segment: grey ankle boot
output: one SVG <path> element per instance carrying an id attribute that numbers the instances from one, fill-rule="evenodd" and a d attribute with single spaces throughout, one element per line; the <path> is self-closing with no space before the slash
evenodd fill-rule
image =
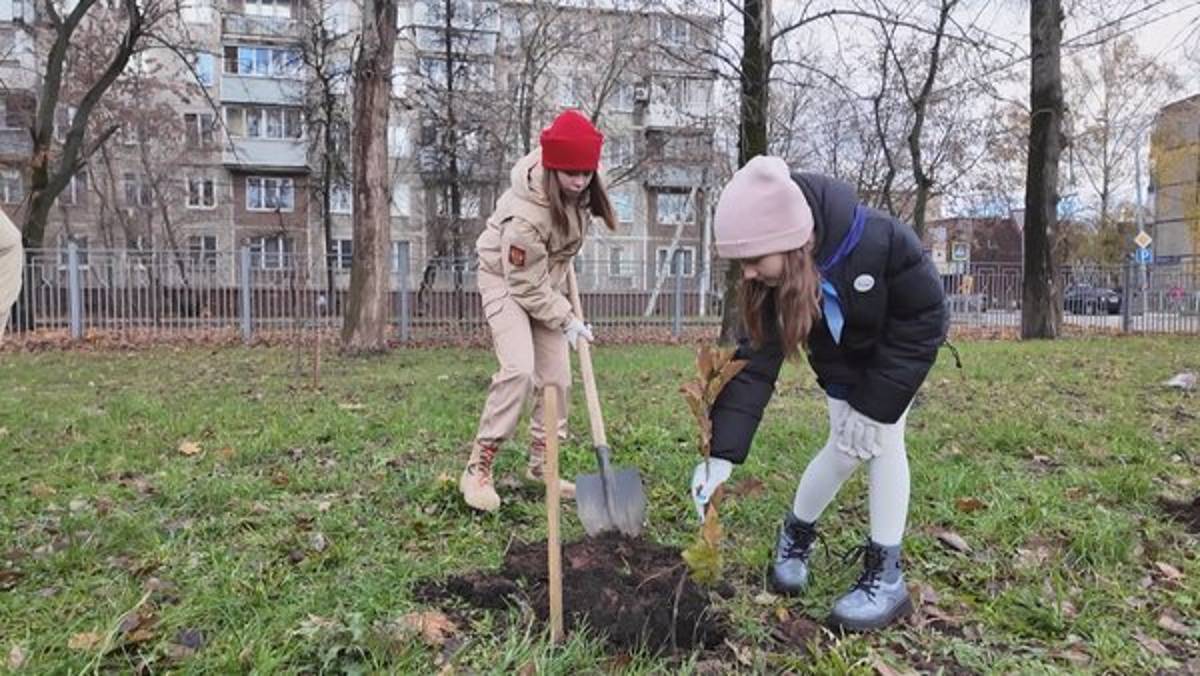
<path id="1" fill-rule="evenodd" d="M 809 577 L 808 558 L 817 536 L 815 524 L 802 521 L 793 514 L 789 512 L 779 532 L 770 574 L 770 585 L 775 592 L 787 595 L 798 594 L 805 589 Z"/>
<path id="2" fill-rule="evenodd" d="M 900 564 L 900 545 L 887 547 L 870 542 L 854 551 L 864 558 L 864 570 L 849 592 L 835 602 L 830 620 L 831 624 L 842 629 L 852 631 L 868 631 L 881 629 L 912 612 L 913 608 L 906 586 Z"/>

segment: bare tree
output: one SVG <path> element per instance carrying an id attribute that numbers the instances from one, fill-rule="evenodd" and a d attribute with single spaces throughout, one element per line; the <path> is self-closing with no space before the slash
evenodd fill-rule
<path id="1" fill-rule="evenodd" d="M 88 139 L 86 133 L 90 117 L 106 93 L 125 70 L 133 56 L 147 47 L 151 36 L 173 12 L 174 5 L 165 0 L 125 0 L 113 10 L 97 0 L 79 0 L 67 15 L 61 16 L 53 0 L 46 0 L 41 7 L 51 31 L 52 41 L 46 58 L 32 131 L 33 148 L 31 159 L 30 205 L 23 230 L 23 238 L 27 248 L 41 247 L 48 215 L 55 199 L 91 156 L 120 127 L 113 125 Z M 120 30 L 119 40 L 101 46 L 89 44 L 97 63 L 105 65 L 80 98 L 60 149 L 55 153 L 55 116 L 69 74 L 67 66 L 70 48 L 79 44 L 73 39 L 85 22 L 107 23 Z"/>
<path id="2" fill-rule="evenodd" d="M 1093 61 L 1080 54 L 1072 60 L 1073 77 L 1068 77 L 1068 127 L 1072 132 L 1069 144 L 1070 177 L 1082 177 L 1084 185 L 1098 200 L 1093 235 L 1097 241 L 1093 253 L 1099 256 L 1098 262 L 1116 263 L 1123 259 L 1129 245 L 1122 246 L 1122 235 L 1132 236 L 1133 232 L 1122 232 L 1122 227 L 1132 230 L 1132 220 L 1115 218 L 1113 213 L 1119 209 L 1118 196 L 1132 188 L 1135 165 L 1133 157 L 1141 148 L 1160 102 L 1167 99 L 1183 85 L 1169 66 L 1141 53 L 1131 35 L 1122 35 L 1100 46 Z"/>
<path id="3" fill-rule="evenodd" d="M 1052 241 L 1057 221 L 1059 162 L 1062 147 L 1063 95 L 1061 56 L 1063 14 L 1061 0 L 1046 0 L 1031 4 L 1030 23 L 1031 49 L 1032 54 L 1030 100 L 1031 116 L 1026 191 L 1022 332 L 1022 338 L 1056 338 L 1060 329 L 1062 311 Z"/>
<path id="4" fill-rule="evenodd" d="M 352 142 L 352 154 L 354 182 L 353 251 L 349 300 L 342 335 L 343 350 L 353 353 L 378 352 L 386 349 L 389 312 L 390 192 L 387 147 L 387 131 L 391 105 L 391 83 L 397 36 L 397 8 L 395 0 L 368 0 L 364 16 L 361 47 L 354 65 L 354 118 Z"/>
<path id="5" fill-rule="evenodd" d="M 320 179 L 311 183 L 321 206 L 321 219 L 325 250 L 333 243 L 332 203 L 335 189 L 346 190 L 351 183 L 347 160 L 350 131 L 350 114 L 345 93 L 349 85 L 351 55 L 357 42 L 348 25 L 340 25 L 337 19 L 346 17 L 330 17 L 329 4 L 324 0 L 317 0 L 312 12 L 308 12 L 300 49 L 300 56 L 307 74 L 304 96 L 306 123 L 310 135 Z M 326 280 L 331 312 L 337 313 L 338 294 L 334 290 L 334 265 L 326 263 Z"/>

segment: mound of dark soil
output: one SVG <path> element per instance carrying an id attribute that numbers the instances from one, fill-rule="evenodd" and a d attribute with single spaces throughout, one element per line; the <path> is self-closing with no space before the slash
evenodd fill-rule
<path id="1" fill-rule="evenodd" d="M 727 633 L 725 620 L 711 607 L 709 594 L 690 580 L 679 550 L 639 539 L 609 533 L 562 545 L 564 626 L 567 633 L 586 624 L 590 631 L 605 635 L 615 649 L 635 649 L 641 646 L 656 652 L 683 650 L 699 647 L 711 648 L 721 644 Z M 543 541 L 512 546 L 498 571 L 477 571 L 441 580 L 420 582 L 415 591 L 420 600 L 435 603 L 457 598 L 476 608 L 499 609 L 524 601 L 543 622 L 548 616 L 547 543 Z"/>

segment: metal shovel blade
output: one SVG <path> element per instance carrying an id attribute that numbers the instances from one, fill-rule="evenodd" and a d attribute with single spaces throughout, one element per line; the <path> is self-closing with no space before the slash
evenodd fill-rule
<path id="1" fill-rule="evenodd" d="M 600 473 L 580 475 L 576 477 L 576 490 L 575 499 L 578 515 L 588 535 L 593 536 L 608 530 L 616 530 L 630 537 L 638 537 L 644 524 L 647 504 L 641 479 L 637 470 L 632 468 L 611 468 L 608 462 L 608 447 L 598 447 L 596 451 L 600 464 Z"/>

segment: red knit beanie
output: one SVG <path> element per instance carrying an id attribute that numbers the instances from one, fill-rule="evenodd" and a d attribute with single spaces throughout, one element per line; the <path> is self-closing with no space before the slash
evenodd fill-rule
<path id="1" fill-rule="evenodd" d="M 558 116 L 549 127 L 543 129 L 539 138 L 542 151 L 542 164 L 544 168 L 566 171 L 595 171 L 598 166 L 604 137 L 589 121 L 586 117 L 574 110 L 567 110 Z"/>

